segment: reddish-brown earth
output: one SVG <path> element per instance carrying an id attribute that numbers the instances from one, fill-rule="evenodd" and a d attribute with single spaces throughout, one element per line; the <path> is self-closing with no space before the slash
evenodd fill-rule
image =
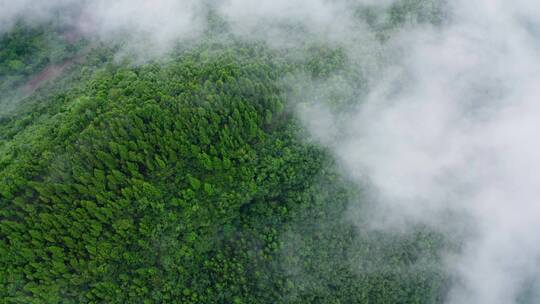
<path id="1" fill-rule="evenodd" d="M 45 83 L 49 81 L 53 81 L 59 77 L 62 73 L 76 61 L 75 59 L 69 59 L 60 64 L 51 64 L 44 69 L 40 72 L 35 75 L 25 84 L 24 89 L 25 94 L 29 94 L 33 92 Z"/>
<path id="2" fill-rule="evenodd" d="M 81 61 L 84 55 L 78 55 L 78 56 L 68 59 L 63 62 L 59 64 L 50 64 L 41 71 L 36 74 L 25 84 L 23 89 L 25 94 L 28 95 L 32 93 L 40 87 L 47 82 L 53 81 L 63 74 L 64 71 L 75 63 Z M 82 39 L 82 35 L 79 29 L 76 28 L 66 32 L 63 36 L 67 43 L 73 44 L 77 43 Z"/>

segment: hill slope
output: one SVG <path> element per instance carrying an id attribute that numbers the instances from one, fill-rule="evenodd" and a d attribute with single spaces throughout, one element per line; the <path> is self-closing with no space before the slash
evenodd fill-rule
<path id="1" fill-rule="evenodd" d="M 344 66 L 339 53 L 329 50 L 314 51 L 305 63 L 289 62 L 260 44 L 208 44 L 175 55 L 166 62 L 132 66 L 126 63 L 113 63 L 109 50 L 97 49 L 66 69 L 55 82 L 44 86 L 17 103 L 17 111 L 4 116 L 0 122 L 0 297 L 4 303 L 432 303 L 441 302 L 446 280 L 438 266 L 437 248 L 441 242 L 438 237 L 422 231 L 403 237 L 375 233 L 364 234 L 344 218 L 349 201 L 360 200 L 359 194 L 340 176 L 338 168 L 323 149 L 302 139 L 305 133 L 286 104 L 287 85 L 282 81 L 287 74 L 299 72 L 317 77 Z"/>

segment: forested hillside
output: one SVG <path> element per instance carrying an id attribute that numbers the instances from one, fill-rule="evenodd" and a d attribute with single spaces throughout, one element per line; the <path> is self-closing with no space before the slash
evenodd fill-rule
<path id="1" fill-rule="evenodd" d="M 346 55 L 339 49 L 315 44 L 304 47 L 305 58 L 294 60 L 284 52 L 267 47 L 264 43 L 208 38 L 204 42 L 179 50 L 165 59 L 138 64 L 115 58 L 113 48 L 67 39 L 64 28 L 18 26 L 0 37 L 0 85 L 6 93 L 1 100 L 5 110 L 0 112 L 0 303 L 439 303 L 444 297 L 448 280 L 439 263 L 438 249 L 444 244 L 440 236 L 419 226 L 416 232 L 399 235 L 382 232 L 365 233 L 346 217 L 350 203 L 362 204 L 362 190 L 351 184 L 328 152 L 307 136 L 287 97 L 296 93 L 288 81 L 299 75 L 320 81 L 335 73 L 347 75 Z M 375 24 L 383 41 L 390 30 L 409 16 L 395 7 L 390 24 Z M 66 63 L 52 79 L 32 82 L 32 78 L 51 65 Z"/>

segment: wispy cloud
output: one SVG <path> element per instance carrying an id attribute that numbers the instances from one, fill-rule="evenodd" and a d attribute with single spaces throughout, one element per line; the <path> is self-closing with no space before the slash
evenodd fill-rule
<path id="1" fill-rule="evenodd" d="M 335 76 L 306 94 L 321 102 L 298 107 L 299 114 L 312 134 L 332 150 L 350 176 L 362 185 L 370 185 L 375 202 L 361 212 L 368 215 L 371 229 L 405 229 L 422 223 L 451 237 L 459 232 L 462 244 L 459 252 L 445 252 L 447 271 L 456 279 L 448 297 L 448 303 L 480 303 L 501 304 L 514 303 L 528 289 L 534 290 L 539 279 L 540 237 L 540 146 L 536 136 L 540 131 L 540 86 L 540 4 L 532 0 L 457 0 L 447 4 L 447 20 L 439 26 L 412 23 L 393 32 L 388 41 L 381 43 L 367 24 L 358 19 L 355 9 L 359 6 L 390 5 L 390 1 L 362 1 L 288 0 L 261 1 L 241 0 L 208 1 L 182 0 L 56 1 L 0 0 L 0 31 L 9 29 L 20 18 L 29 22 L 48 20 L 60 9 L 78 7 L 82 17 L 71 22 L 84 33 L 109 42 L 124 40 L 134 49 L 150 47 L 153 53 L 162 55 L 183 39 L 195 38 L 207 28 L 208 4 L 229 24 L 234 34 L 247 39 L 263 39 L 276 48 L 293 46 L 304 38 L 342 47 L 352 63 L 348 68 L 365 78 L 368 84 L 359 91 L 353 86 L 346 86 L 348 97 L 363 96 L 352 112 L 340 113 L 325 106 L 326 91 L 339 88 L 340 77 Z M 428 7 L 437 1 L 424 0 L 422 5 Z"/>
<path id="2" fill-rule="evenodd" d="M 394 63 L 372 87 L 365 102 L 361 103 L 353 113 L 330 116 L 330 110 L 319 109 L 314 115 L 305 115 L 307 124 L 320 139 L 333 150 L 353 178 L 362 184 L 370 184 L 377 193 L 377 207 L 366 211 L 373 229 L 402 229 L 423 223 L 450 236 L 465 230 L 460 251 L 446 253 L 447 269 L 457 279 L 448 297 L 448 303 L 515 303 L 539 277 L 540 239 L 540 145 L 535 135 L 540 131 L 540 106 L 537 101 L 539 96 L 540 62 L 537 13 L 540 7 L 535 1 L 513 1 L 456 1 L 451 5 L 450 18 L 445 26 L 408 28 L 386 45 L 403 57 L 389 60 Z M 320 127 L 321 121 L 343 132 L 328 137 L 327 127 Z"/>

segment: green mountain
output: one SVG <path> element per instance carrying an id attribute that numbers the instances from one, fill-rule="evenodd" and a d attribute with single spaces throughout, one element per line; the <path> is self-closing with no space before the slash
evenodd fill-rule
<path id="1" fill-rule="evenodd" d="M 306 137 L 306 132 L 286 99 L 295 90 L 285 80 L 300 74 L 320 80 L 335 72 L 347 74 L 344 54 L 338 50 L 322 46 L 306 46 L 306 59 L 296 60 L 261 43 L 225 42 L 212 38 L 174 53 L 166 59 L 142 64 L 114 60 L 115 49 L 82 41 L 71 43 L 65 39 L 67 30 L 55 27 L 30 27 L 20 24 L 0 38 L 0 86 L 2 90 L 0 118 L 0 303 L 435 303 L 442 302 L 448 279 L 440 267 L 437 249 L 444 244 L 439 236 L 419 228 L 417 233 L 397 236 L 381 232 L 365 233 L 345 217 L 351 202 L 362 202 L 362 192 L 348 182 L 328 152 Z"/>

